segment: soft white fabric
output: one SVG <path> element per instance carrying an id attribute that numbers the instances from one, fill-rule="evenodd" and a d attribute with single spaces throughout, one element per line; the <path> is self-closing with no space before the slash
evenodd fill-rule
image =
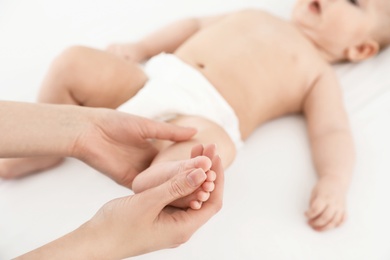
<path id="1" fill-rule="evenodd" d="M 148 77 L 148 81 L 142 89 L 132 98 L 120 106 L 117 110 L 157 120 L 167 121 L 181 115 L 189 115 L 203 117 L 215 123 L 223 128 L 227 133 L 238 149 L 243 145 L 239 128 L 238 118 L 234 111 L 219 93 L 201 73 L 172 54 L 161 53 L 148 61 L 145 65 L 144 70 Z"/>
<path id="2" fill-rule="evenodd" d="M 388 199 L 390 195 L 390 160 L 389 116 L 390 110 L 390 51 L 386 50 L 377 57 L 362 63 L 336 66 L 345 95 L 345 99 L 355 136 L 358 157 L 349 196 L 349 219 L 342 228 L 322 234 L 316 233 L 307 226 L 303 213 L 307 208 L 311 189 L 315 182 L 316 175 L 312 165 L 304 120 L 298 116 L 291 116 L 272 121 L 256 130 L 241 149 L 233 165 L 227 170 L 224 203 L 223 209 L 194 235 L 189 242 L 178 248 L 156 252 L 134 259 L 188 259 L 303 260 L 389 260 L 390 214 Z M 114 41 L 135 40 L 162 25 L 187 16 L 209 15 L 249 7 L 263 7 L 279 16 L 288 17 L 294 0 L 144 0 L 140 1 L 126 0 L 111 1 L 107 0 L 64 1 L 56 0 L 1 0 L 0 5 L 0 98 L 6 100 L 34 101 L 42 79 L 50 63 L 59 52 L 69 45 L 82 44 L 101 48 Z M 132 193 L 87 166 L 75 160 L 67 160 L 64 164 L 55 169 L 20 180 L 10 181 L 0 181 L 0 259 L 8 259 L 46 243 L 76 228 L 89 218 L 108 200 Z"/>

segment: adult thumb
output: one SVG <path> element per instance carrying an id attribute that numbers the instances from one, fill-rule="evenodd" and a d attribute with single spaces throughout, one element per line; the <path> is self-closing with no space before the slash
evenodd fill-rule
<path id="1" fill-rule="evenodd" d="M 151 189 L 150 188 L 148 196 L 150 202 L 154 201 L 154 206 L 157 206 L 159 211 L 160 210 L 172 202 L 176 200 L 184 197 L 192 193 L 196 190 L 203 184 L 207 177 L 205 172 L 199 168 L 192 171 L 188 173 L 182 173 L 175 176 L 159 186 Z"/>

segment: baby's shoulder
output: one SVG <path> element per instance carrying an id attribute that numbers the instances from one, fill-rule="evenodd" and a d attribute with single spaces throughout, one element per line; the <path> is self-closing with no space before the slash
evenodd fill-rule
<path id="1" fill-rule="evenodd" d="M 336 74 L 336 72 L 334 68 L 331 63 L 328 62 L 324 60 L 318 64 L 320 65 L 318 70 L 321 77 L 337 77 Z"/>
<path id="2" fill-rule="evenodd" d="M 315 87 L 319 89 L 325 89 L 327 93 L 333 89 L 334 89 L 338 91 L 339 85 L 339 81 L 335 70 L 331 64 L 324 62 L 321 67 L 317 68 L 317 75 L 314 86 L 312 87 Z"/>
<path id="3" fill-rule="evenodd" d="M 240 9 L 231 13 L 231 15 L 236 15 L 250 17 L 265 17 L 263 18 L 270 17 L 276 17 L 275 15 L 265 10 L 260 8 L 256 8 L 250 7 L 251 8 L 246 8 Z"/>

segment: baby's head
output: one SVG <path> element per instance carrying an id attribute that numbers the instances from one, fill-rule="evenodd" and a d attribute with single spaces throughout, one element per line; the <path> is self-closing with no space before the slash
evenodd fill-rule
<path id="1" fill-rule="evenodd" d="M 331 61 L 338 61 L 347 60 L 355 62 L 366 59 L 378 53 L 380 49 L 390 44 L 390 0 L 298 0 L 293 11 L 292 20 L 302 31 L 319 49 L 327 54 Z"/>

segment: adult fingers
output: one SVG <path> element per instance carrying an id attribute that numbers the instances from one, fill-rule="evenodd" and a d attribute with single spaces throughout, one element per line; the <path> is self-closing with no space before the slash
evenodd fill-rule
<path id="1" fill-rule="evenodd" d="M 197 168 L 188 173 L 183 173 L 179 174 L 162 184 L 158 186 L 148 190 L 144 192 L 144 196 L 145 204 L 150 204 L 149 206 L 159 212 L 166 206 L 170 203 L 176 200 L 184 197 L 192 193 L 200 187 L 203 183 L 206 180 L 207 176 L 203 169 Z"/>
<path id="2" fill-rule="evenodd" d="M 178 126 L 171 124 L 163 122 L 158 122 L 143 118 L 138 118 L 138 124 L 140 131 L 141 129 L 141 134 L 144 139 L 156 139 L 176 141 L 184 141 L 189 139 L 195 135 L 197 131 L 195 128 L 191 128 Z"/>

